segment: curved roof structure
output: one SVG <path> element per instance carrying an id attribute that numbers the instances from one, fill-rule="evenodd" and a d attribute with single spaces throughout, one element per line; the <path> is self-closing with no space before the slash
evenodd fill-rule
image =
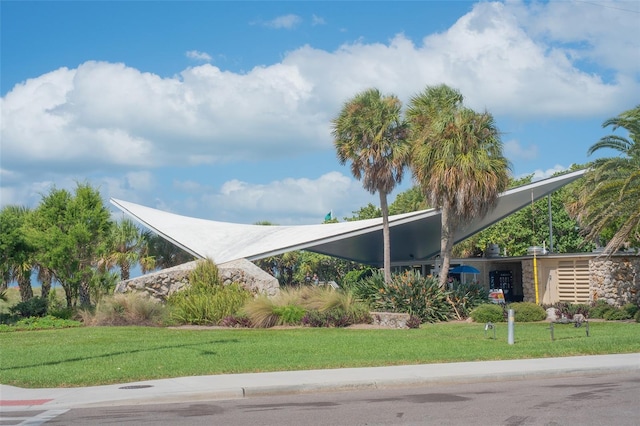
<path id="1" fill-rule="evenodd" d="M 200 258 L 209 257 L 219 264 L 242 258 L 256 260 L 295 250 L 307 250 L 375 266 L 383 266 L 382 218 L 329 224 L 286 226 L 267 226 L 220 222 L 179 215 L 112 198 L 111 203 L 149 229 L 195 256 Z M 428 259 L 440 252 L 441 216 L 439 210 L 430 209 L 389 217 L 392 263 L 399 264 Z M 495 209 L 484 217 L 469 222 L 454 235 L 457 243 L 511 214 L 582 176 L 585 171 L 581 170 L 567 174 L 539 181 L 509 190 L 501 194 Z"/>

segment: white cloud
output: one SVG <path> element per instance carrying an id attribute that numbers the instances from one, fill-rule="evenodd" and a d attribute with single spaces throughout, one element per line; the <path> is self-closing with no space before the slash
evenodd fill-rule
<path id="1" fill-rule="evenodd" d="M 207 64 L 187 68 L 175 77 L 164 77 L 116 63 L 88 61 L 73 69 L 61 68 L 18 84 L 2 98 L 0 106 L 2 145 L 2 201 L 20 199 L 22 191 L 32 197 L 35 189 L 25 181 L 42 182 L 103 172 L 146 170 L 144 175 L 104 178 L 111 195 L 135 201 L 134 185 L 143 193 L 154 188 L 153 170 L 162 166 L 210 164 L 294 156 L 332 148 L 329 124 L 343 102 L 359 90 L 374 86 L 407 100 L 427 84 L 447 83 L 461 90 L 470 106 L 524 121 L 532 119 L 610 117 L 634 104 L 640 96 L 638 52 L 640 37 L 636 14 L 621 14 L 605 8 L 594 17 L 584 3 L 497 3 L 481 2 L 443 33 L 426 36 L 423 40 L 411 40 L 400 33 L 387 43 L 349 43 L 332 52 L 304 46 L 287 53 L 281 62 L 235 73 Z M 283 180 L 263 185 L 229 181 L 210 201 L 221 201 L 238 212 L 250 207 L 275 214 L 277 206 L 290 206 L 289 211 L 309 215 L 321 214 L 351 199 L 339 191 L 315 192 L 332 179 L 326 175 L 317 181 Z M 536 145 L 524 147 L 514 140 L 504 145 L 508 156 L 531 159 L 537 155 Z M 269 22 L 273 28 L 292 28 L 302 21 L 297 15 L 286 15 Z M 614 68 L 614 80 L 581 68 L 586 60 L 604 69 Z M 336 188 L 353 188 L 353 184 L 336 179 Z M 194 59 L 206 59 L 203 52 L 191 51 Z M 234 185 L 244 188 L 242 192 L 234 191 Z M 538 171 L 541 177 L 550 171 Z M 184 182 L 185 188 L 197 189 Z"/>
<path id="2" fill-rule="evenodd" d="M 551 177 L 556 173 L 568 170 L 568 167 L 563 166 L 556 164 L 555 166 L 549 169 L 544 170 L 538 169 L 532 173 L 528 173 L 525 175 L 529 175 L 533 174 L 532 180 L 535 181 Z"/>
<path id="3" fill-rule="evenodd" d="M 532 160 L 538 158 L 538 148 L 536 145 L 532 145 L 524 147 L 516 140 L 510 140 L 503 143 L 503 150 L 505 157 L 511 160 Z"/>
<path id="4" fill-rule="evenodd" d="M 186 52 L 186 55 L 188 58 L 200 61 L 210 62 L 213 59 L 210 55 L 205 52 L 201 52 L 196 50 L 191 50 Z"/>
<path id="5" fill-rule="evenodd" d="M 325 19 L 322 17 L 318 16 L 314 14 L 313 16 L 312 14 L 312 26 L 323 25 L 327 24 L 326 23 Z"/>
<path id="6" fill-rule="evenodd" d="M 278 29 L 291 29 L 296 27 L 302 22 L 302 18 L 297 15 L 293 14 L 288 14 L 286 15 L 280 16 L 273 19 L 264 23 L 264 26 L 271 28 Z"/>
<path id="7" fill-rule="evenodd" d="M 249 183 L 235 179 L 225 182 L 216 193 L 207 194 L 202 197 L 202 202 L 208 210 L 214 211 L 218 220 L 229 220 L 242 218 L 245 223 L 253 223 L 264 220 L 283 225 L 288 224 L 321 223 L 327 212 L 333 210 L 336 217 L 351 216 L 351 212 L 368 203 L 372 196 L 362 189 L 361 183 L 338 172 L 329 172 L 316 179 L 301 178 L 297 179 L 288 178 L 263 184 Z"/>

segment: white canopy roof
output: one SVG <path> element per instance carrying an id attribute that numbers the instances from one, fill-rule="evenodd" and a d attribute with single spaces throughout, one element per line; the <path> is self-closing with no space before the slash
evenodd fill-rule
<path id="1" fill-rule="evenodd" d="M 383 265 L 382 218 L 329 224 L 286 226 L 271 226 L 228 223 L 183 216 L 112 198 L 110 202 L 140 223 L 198 258 L 209 257 L 218 264 L 242 258 L 255 260 L 295 250 L 306 250 L 367 264 L 378 266 Z M 431 209 L 389 217 L 392 263 L 409 263 L 413 261 L 429 259 L 440 252 L 441 219 L 439 210 Z M 463 240 L 509 215 L 531 204 L 532 200 L 537 200 L 582 176 L 585 171 L 581 170 L 560 176 L 539 181 L 509 190 L 500 195 L 496 208 L 483 218 L 471 221 L 455 234 L 456 243 Z"/>

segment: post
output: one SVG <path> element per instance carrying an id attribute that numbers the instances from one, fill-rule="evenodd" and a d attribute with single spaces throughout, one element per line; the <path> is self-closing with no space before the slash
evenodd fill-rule
<path id="1" fill-rule="evenodd" d="M 514 310 L 509 308 L 508 313 L 508 342 L 509 346 L 514 344 Z"/>

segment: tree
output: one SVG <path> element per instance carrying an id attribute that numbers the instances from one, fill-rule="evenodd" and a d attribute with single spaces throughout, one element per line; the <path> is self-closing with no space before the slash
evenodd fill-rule
<path id="1" fill-rule="evenodd" d="M 609 255 L 621 248 L 625 244 L 640 244 L 640 105 L 605 121 L 603 127 L 611 126 L 613 131 L 622 128 L 628 132 L 628 138 L 614 134 L 603 137 L 589 148 L 588 156 L 602 149 L 612 149 L 619 152 L 619 156 L 599 159 L 593 162 L 592 166 L 585 176 L 584 190 L 574 212 L 587 232 L 587 238 L 595 242 L 609 230 L 614 230 L 604 250 L 605 254 Z"/>
<path id="2" fill-rule="evenodd" d="M 91 305 L 90 286 L 94 280 L 99 257 L 99 251 L 108 235 L 111 226 L 110 213 L 106 208 L 98 191 L 86 184 L 78 184 L 73 195 L 67 191 L 54 188 L 43 198 L 41 203 L 29 217 L 29 225 L 26 230 L 29 242 L 37 248 L 36 262 L 51 271 L 64 290 L 68 307 L 74 306 L 77 297 L 82 307 Z"/>
<path id="3" fill-rule="evenodd" d="M 443 273 L 439 276 L 439 284 L 445 288 L 455 233 L 465 221 L 485 216 L 495 205 L 499 194 L 506 189 L 509 179 L 509 163 L 502 153 L 502 145 L 499 132 L 492 117 L 488 112 L 478 113 L 462 105 L 463 97 L 460 92 L 445 85 L 427 87 L 424 91 L 412 98 L 407 113 L 411 129 L 412 152 L 410 165 L 414 178 L 418 182 L 430 205 L 441 210 L 441 253 Z"/>
<path id="4" fill-rule="evenodd" d="M 381 208 L 377 207 L 371 203 L 368 203 L 367 206 L 363 207 L 356 211 L 353 211 L 353 216 L 350 218 L 345 217 L 344 220 L 347 221 L 354 221 L 378 218 L 382 216 Z"/>
<path id="5" fill-rule="evenodd" d="M 31 276 L 35 251 L 35 248 L 30 244 L 25 235 L 24 227 L 30 211 L 27 207 L 9 205 L 3 208 L 0 212 L 0 228 L 2 231 L 0 234 L 0 258 L 1 268 L 3 272 L 3 283 L 1 289 L 6 289 L 8 282 L 15 280 L 18 284 L 21 299 L 24 303 L 33 297 L 33 292 L 31 282 Z"/>
<path id="6" fill-rule="evenodd" d="M 429 207 L 423 194 L 419 186 L 414 185 L 409 189 L 397 195 L 396 198 L 389 207 L 390 214 L 394 215 L 428 209 Z"/>
<path id="7" fill-rule="evenodd" d="M 332 122 L 332 135 L 340 164 L 351 163 L 351 172 L 356 179 L 363 181 L 363 187 L 372 194 L 379 193 L 383 224 L 383 260 L 385 280 L 391 281 L 390 252 L 390 234 L 389 230 L 387 196 L 402 179 L 408 151 L 406 147 L 407 125 L 401 117 L 401 102 L 395 95 L 384 96 L 376 89 L 369 89 L 359 93 L 345 103 L 340 113 Z"/>
<path id="8" fill-rule="evenodd" d="M 114 223 L 110 230 L 106 243 L 105 254 L 102 259 L 102 265 L 107 271 L 116 265 L 120 270 L 120 280 L 128 280 L 130 277 L 130 270 L 133 265 L 140 263 L 143 271 L 151 270 L 155 266 L 153 257 L 147 255 L 148 250 L 146 246 L 147 241 L 144 237 L 140 229 L 136 226 L 132 220 L 125 218 L 120 221 Z"/>
<path id="9" fill-rule="evenodd" d="M 195 260 L 194 256 L 174 244 L 162 237 L 149 231 L 144 231 L 142 237 L 145 242 L 143 245 L 144 250 L 143 256 L 152 258 L 154 262 L 154 268 L 163 269 L 183 264 Z"/>

